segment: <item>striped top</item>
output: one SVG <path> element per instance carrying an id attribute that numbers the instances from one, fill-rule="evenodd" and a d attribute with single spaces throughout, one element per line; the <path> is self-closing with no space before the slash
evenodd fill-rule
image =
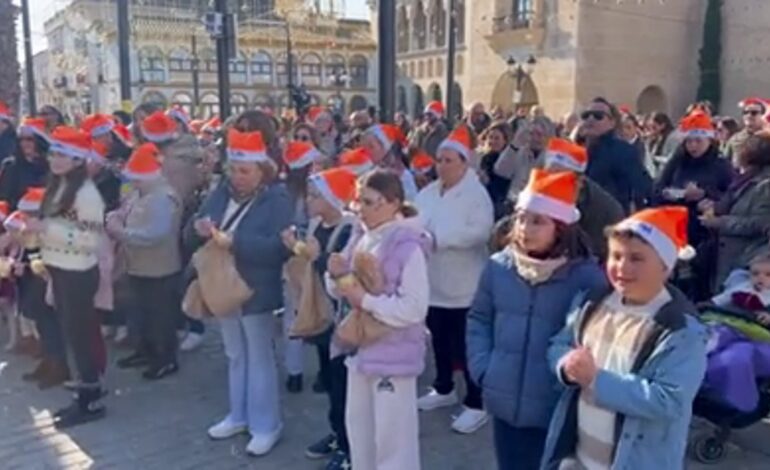
<path id="1" fill-rule="evenodd" d="M 613 292 L 590 318 L 585 326 L 582 344 L 592 352 L 597 368 L 618 374 L 628 374 L 653 325 L 653 316 L 672 298 L 664 287 L 659 294 L 646 305 L 625 305 L 619 293 Z M 603 408 L 595 402 L 592 388 L 581 390 L 578 406 L 578 428 L 577 461 L 588 470 L 605 470 L 611 468 L 614 449 L 616 415 L 615 411 Z"/>

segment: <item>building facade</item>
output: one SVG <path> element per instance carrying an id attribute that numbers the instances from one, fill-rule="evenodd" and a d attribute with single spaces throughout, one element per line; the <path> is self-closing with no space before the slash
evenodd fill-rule
<path id="1" fill-rule="evenodd" d="M 376 44 L 371 37 L 369 22 L 347 19 L 311 8 L 302 0 L 243 0 L 238 2 L 236 58 L 229 62 L 231 89 L 230 101 L 233 113 L 260 106 L 280 112 L 289 107 L 287 45 L 291 42 L 293 83 L 305 86 L 314 104 L 328 104 L 342 113 L 365 108 L 376 101 Z M 141 5 L 131 2 L 131 84 L 134 104 L 150 102 L 166 105 L 179 104 L 196 116 L 207 117 L 218 113 L 217 65 L 214 42 L 205 32 L 200 20 L 208 2 L 192 0 L 144 0 Z M 115 3 L 108 0 L 76 0 L 44 24 L 49 44 L 47 74 L 39 77 L 39 88 L 53 88 L 53 102 L 72 115 L 98 110 L 107 111 L 120 108 L 120 86 Z M 198 76 L 198 90 L 192 88 L 195 68 Z"/>

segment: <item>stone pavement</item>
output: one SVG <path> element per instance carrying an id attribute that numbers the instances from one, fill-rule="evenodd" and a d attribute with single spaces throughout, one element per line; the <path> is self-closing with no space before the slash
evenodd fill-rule
<path id="1" fill-rule="evenodd" d="M 283 395 L 285 435 L 271 454 L 261 458 L 247 457 L 243 451 L 248 439 L 244 436 L 214 443 L 206 437 L 205 429 L 226 413 L 225 363 L 217 331 L 209 331 L 205 345 L 197 352 L 182 355 L 182 370 L 178 375 L 157 383 L 145 383 L 135 371 L 122 371 L 112 368 L 108 371 L 107 382 L 111 393 L 105 402 L 108 407 L 108 419 L 63 432 L 56 431 L 51 424 L 51 410 L 67 403 L 69 396 L 63 389 L 43 392 L 21 381 L 20 376 L 34 365 L 32 361 L 0 352 L 0 469 L 132 469 L 155 470 L 212 468 L 217 470 L 236 468 L 309 470 L 322 468 L 322 463 L 306 460 L 302 454 L 305 446 L 324 435 L 328 428 L 325 419 L 327 399 L 308 390 L 300 395 Z M 494 468 L 490 425 L 473 436 L 459 436 L 448 429 L 453 410 L 439 410 L 421 416 L 421 445 L 424 470 L 490 470 Z M 732 470 L 769 468 L 770 456 L 733 448 L 727 461 L 717 467 Z M 747 446 L 762 450 L 770 435 L 770 425 L 764 429 L 754 430 L 743 438 Z M 308 347 L 306 383 L 312 381 L 316 368 L 312 353 Z M 692 464 L 687 468 L 698 469 L 710 468 Z M 111 362 L 121 353 L 112 352 Z"/>

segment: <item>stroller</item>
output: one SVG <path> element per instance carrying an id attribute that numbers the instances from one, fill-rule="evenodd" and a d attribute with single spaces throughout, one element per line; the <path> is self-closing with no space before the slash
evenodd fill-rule
<path id="1" fill-rule="evenodd" d="M 710 329 L 709 353 L 706 377 L 693 404 L 693 415 L 708 421 L 709 427 L 691 433 L 688 444 L 689 455 L 696 461 L 706 464 L 716 464 L 724 460 L 727 454 L 727 443 L 732 430 L 743 429 L 760 421 L 770 413 L 770 329 L 758 323 L 750 312 L 709 306 L 701 309 L 701 319 Z M 743 372 L 743 380 L 734 380 L 737 374 Z M 748 371 L 752 372 L 746 385 Z"/>

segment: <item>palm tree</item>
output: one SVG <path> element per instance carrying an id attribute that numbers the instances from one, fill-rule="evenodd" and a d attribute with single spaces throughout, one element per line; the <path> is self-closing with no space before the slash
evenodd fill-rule
<path id="1" fill-rule="evenodd" d="M 17 51 L 16 21 L 18 14 L 18 7 L 14 6 L 11 0 L 0 0 L 0 100 L 4 101 L 13 109 L 18 109 L 18 105 L 20 96 L 20 69 Z"/>

